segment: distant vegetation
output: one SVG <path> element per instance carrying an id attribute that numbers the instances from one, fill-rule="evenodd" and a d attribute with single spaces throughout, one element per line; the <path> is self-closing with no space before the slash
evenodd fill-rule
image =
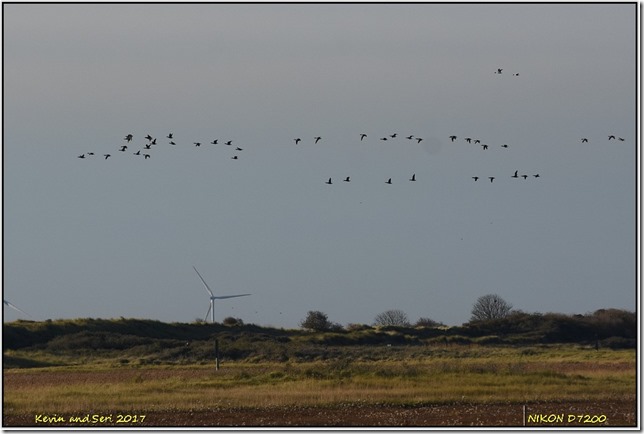
<path id="1" fill-rule="evenodd" d="M 121 365 L 211 363 L 215 339 L 219 341 L 222 359 L 253 362 L 266 361 L 273 362 L 331 360 L 349 356 L 356 360 L 376 360 L 404 353 L 404 348 L 413 348 L 416 353 L 424 348 L 442 348 L 452 346 L 482 345 L 521 346 L 570 343 L 591 348 L 636 348 L 637 320 L 635 313 L 616 309 L 601 309 L 593 313 L 581 315 L 528 313 L 514 311 L 502 318 L 469 322 L 457 327 L 446 327 L 425 318 L 414 326 L 373 326 L 361 324 L 350 324 L 345 328 L 329 322 L 321 312 L 309 312 L 312 319 L 321 320 L 304 329 L 290 330 L 272 328 L 243 323 L 240 319 L 228 318 L 221 324 L 193 323 L 165 323 L 153 320 L 127 319 L 88 319 L 44 321 L 19 321 L 3 324 L 3 355 L 5 367 L 22 367 L 72 365 L 95 361 L 107 361 Z M 321 323 L 324 327 L 316 330 Z"/>

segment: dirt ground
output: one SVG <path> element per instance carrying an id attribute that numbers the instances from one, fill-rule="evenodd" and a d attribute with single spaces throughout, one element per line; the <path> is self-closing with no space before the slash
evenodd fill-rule
<path id="1" fill-rule="evenodd" d="M 525 426 L 585 426 L 635 427 L 637 423 L 636 401 L 613 401 L 599 403 L 545 403 L 526 406 L 524 420 L 524 406 L 515 404 L 484 404 L 480 405 L 462 404 L 399 407 L 401 406 L 349 405 L 323 408 L 313 407 L 215 409 L 199 411 L 148 412 L 140 415 L 88 415 L 88 422 L 70 422 L 71 415 L 43 415 L 55 419 L 51 422 L 33 415 L 4 415 L 2 427 L 24 427 L 28 426 L 51 427 L 87 426 L 100 427 L 114 426 L 163 427 L 377 427 L 502 426 L 516 427 Z M 101 416 L 105 419 L 101 422 L 97 420 Z M 74 415 L 82 418 L 87 415 Z"/>

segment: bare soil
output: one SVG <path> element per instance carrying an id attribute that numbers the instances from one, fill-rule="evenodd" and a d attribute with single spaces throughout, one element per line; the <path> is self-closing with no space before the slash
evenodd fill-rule
<path id="1" fill-rule="evenodd" d="M 164 427 L 391 427 L 482 426 L 498 427 L 543 426 L 585 426 L 635 427 L 637 423 L 636 401 L 611 401 L 598 403 L 578 402 L 530 404 L 526 406 L 524 420 L 524 406 L 517 404 L 460 404 L 417 406 L 363 405 L 346 405 L 330 407 L 294 407 L 216 409 L 193 411 L 146 412 L 130 416 L 130 422 L 124 422 L 128 415 L 102 414 L 111 417 L 111 421 L 79 423 L 69 423 L 70 416 L 86 416 L 82 415 L 55 415 L 63 418 L 65 422 L 38 422 L 34 414 L 16 415 L 4 415 L 3 427 L 29 427 L 33 426 L 48 427 L 90 426 L 99 427 L 113 426 Z M 135 416 L 140 420 L 132 422 Z M 145 416 L 141 422 L 141 415 Z"/>

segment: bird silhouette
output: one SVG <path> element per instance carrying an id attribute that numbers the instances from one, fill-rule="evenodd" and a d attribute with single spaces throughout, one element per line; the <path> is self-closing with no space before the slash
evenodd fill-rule
<path id="1" fill-rule="evenodd" d="M 201 143 L 199 142 L 193 142 L 193 144 L 197 147 L 201 146 Z"/>
<path id="2" fill-rule="evenodd" d="M 619 141 L 623 141 L 626 140 L 620 137 L 618 137 L 618 138 Z"/>
<path id="3" fill-rule="evenodd" d="M 175 145 L 177 144 L 173 141 L 170 141 L 169 144 L 171 145 Z"/>
<path id="4" fill-rule="evenodd" d="M 609 140 L 613 139 L 613 141 L 616 137 L 613 135 L 609 135 L 608 140 Z"/>
<path id="5" fill-rule="evenodd" d="M 302 140 L 299 138 L 298 138 L 294 139 L 294 140 L 296 144 L 296 145 L 300 143 L 299 142 Z"/>
<path id="6" fill-rule="evenodd" d="M 152 141 L 153 139 L 153 137 L 148 134 L 145 138 L 149 141 Z"/>
<path id="7" fill-rule="evenodd" d="M 144 159 L 147 159 L 151 157 L 149 154 L 144 154 Z"/>
<path id="8" fill-rule="evenodd" d="M 392 178 L 390 178 L 384 183 L 391 184 L 392 184 Z"/>
<path id="9" fill-rule="evenodd" d="M 495 178 L 496 177 L 487 177 L 489 178 L 491 183 L 492 183 Z"/>
<path id="10" fill-rule="evenodd" d="M 465 137 L 465 141 L 468 141 L 466 142 L 471 143 L 472 139 L 473 138 L 468 138 L 470 137 L 466 138 Z"/>
<path id="11" fill-rule="evenodd" d="M 238 156 L 236 155 L 230 158 L 236 160 L 238 159 Z"/>
<path id="12" fill-rule="evenodd" d="M 344 182 L 350 182 L 350 176 L 347 176 L 345 180 L 344 178 Z"/>
<path id="13" fill-rule="evenodd" d="M 135 155 L 140 155 L 140 150 L 134 153 L 132 154 Z"/>
<path id="14" fill-rule="evenodd" d="M 412 140 L 414 137 L 415 136 L 411 135 L 406 137 L 408 140 Z"/>
<path id="15" fill-rule="evenodd" d="M 367 138 L 367 134 L 362 133 L 361 135 L 360 133 L 360 138 L 361 142 L 366 136 Z"/>
<path id="16" fill-rule="evenodd" d="M 515 174 L 511 176 L 514 178 L 518 178 L 518 170 L 513 173 Z"/>
<path id="17" fill-rule="evenodd" d="M 213 144 L 218 144 L 218 139 L 215 139 L 211 142 L 209 143 Z"/>
<path id="18" fill-rule="evenodd" d="M 225 142 L 225 145 L 230 146 L 232 145 L 232 140 L 228 140 L 230 141 Z"/>
<path id="19" fill-rule="evenodd" d="M 487 144 L 483 144 L 481 145 L 483 149 L 483 150 L 487 150 L 488 149 L 488 145 Z"/>
<path id="20" fill-rule="evenodd" d="M 332 184 L 332 178 L 329 178 L 327 182 L 326 180 L 326 184 Z"/>
<path id="21" fill-rule="evenodd" d="M 513 76 L 519 76 L 519 73 L 514 73 Z"/>
<path id="22" fill-rule="evenodd" d="M 581 141 L 582 143 L 587 142 L 588 142 L 588 139 L 586 138 L 582 138 Z"/>
<path id="23" fill-rule="evenodd" d="M 541 176 L 538 174 L 533 175 L 535 178 L 539 178 Z"/>
<path id="24" fill-rule="evenodd" d="M 94 152 L 88 152 L 87 155 L 94 155 Z"/>
<path id="25" fill-rule="evenodd" d="M 380 140 L 385 141 L 389 140 L 388 139 L 387 137 L 383 137 L 381 138 L 380 139 Z"/>
<path id="26" fill-rule="evenodd" d="M 125 140 L 128 142 L 129 142 L 133 139 L 133 135 L 132 134 L 128 134 L 124 139 Z"/>
<path id="27" fill-rule="evenodd" d="M 144 145 L 144 148 L 147 149 L 151 149 L 151 144 L 148 144 Z"/>
<path id="28" fill-rule="evenodd" d="M 82 154 L 77 157 L 78 158 L 84 159 L 85 158 L 85 154 Z"/>
<path id="29" fill-rule="evenodd" d="M 454 142 L 456 140 L 457 136 L 453 135 L 448 137 L 452 140 L 450 141 Z"/>
<path id="30" fill-rule="evenodd" d="M 173 137 L 173 133 L 169 133 L 167 137 L 168 139 L 172 139 Z"/>
<path id="31" fill-rule="evenodd" d="M 477 176 L 473 176 L 472 179 L 474 179 L 475 182 L 478 181 L 479 177 Z"/>
<path id="32" fill-rule="evenodd" d="M 416 178 L 414 173 L 411 178 L 408 180 L 412 181 L 416 181 Z"/>
<path id="33" fill-rule="evenodd" d="M 111 155 L 112 154 L 104 154 L 105 159 L 108 159 Z"/>
<path id="34" fill-rule="evenodd" d="M 475 139 L 474 142 L 474 144 L 480 144 L 480 140 L 479 139 Z"/>
<path id="35" fill-rule="evenodd" d="M 315 140 L 316 145 L 320 139 L 321 141 L 321 137 L 320 138 L 319 136 L 314 138 Z"/>
<path id="36" fill-rule="evenodd" d="M 508 148 L 508 145 L 506 144 L 501 145 L 502 148 Z"/>
<path id="37" fill-rule="evenodd" d="M 527 179 L 528 175 L 520 175 L 525 179 L 523 180 Z"/>
<path id="38" fill-rule="evenodd" d="M 120 151 L 124 152 L 125 150 L 126 152 L 127 147 L 128 146 L 125 145 L 121 146 Z"/>
<path id="39" fill-rule="evenodd" d="M 244 148 L 236 147 L 236 151 L 242 151 L 243 149 Z"/>
<path id="40" fill-rule="evenodd" d="M 496 72 L 494 73 L 497 74 L 502 74 L 502 70 L 503 70 L 502 68 L 498 68 Z"/>
<path id="41" fill-rule="evenodd" d="M 397 137 L 397 133 L 395 133 L 389 136 L 392 138 L 396 138 Z"/>
<path id="42" fill-rule="evenodd" d="M 419 143 L 424 139 L 421 138 L 416 138 L 417 142 Z"/>

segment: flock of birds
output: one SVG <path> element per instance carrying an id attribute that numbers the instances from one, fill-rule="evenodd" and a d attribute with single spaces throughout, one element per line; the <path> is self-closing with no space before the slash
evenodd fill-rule
<path id="1" fill-rule="evenodd" d="M 157 144 L 157 138 L 147 134 L 144 138 L 147 142 L 143 144 L 143 147 L 132 154 L 146 160 L 151 158 L 151 152 Z M 462 140 L 469 144 L 479 145 L 483 151 L 490 149 L 490 145 L 483 143 L 478 138 L 466 137 Z M 127 152 L 134 138 L 134 134 L 127 134 L 123 140 L 127 143 L 118 146 L 117 152 Z M 515 179 L 522 178 L 525 180 L 532 178 L 537 179 L 541 177 L 540 173 L 530 174 L 519 174 L 519 170 L 515 170 L 513 174 L 508 176 Z M 391 141 L 396 140 L 399 136 L 398 132 L 379 137 L 379 141 Z M 412 135 L 401 136 L 410 141 L 414 141 L 419 145 L 423 140 L 423 138 Z M 169 133 L 166 137 L 170 146 L 178 146 L 174 139 L 173 133 Z M 88 152 L 77 156 L 78 159 L 83 159 L 95 156 L 95 152 Z M 234 149 L 237 153 L 230 158 L 237 161 L 239 157 L 238 153 L 244 149 L 235 145 Z M 608 136 L 608 140 L 625 141 L 622 137 L 612 134 Z M 225 146 L 233 147 L 233 140 L 222 140 L 221 143 Z M 312 138 L 313 144 L 317 144 L 322 140 L 322 136 L 316 136 Z M 451 134 L 448 138 L 452 144 L 457 141 L 458 136 Z M 365 132 L 358 135 L 361 142 L 369 136 Z M 296 146 L 302 144 L 302 139 L 299 137 L 293 139 Z M 414 172 L 407 181 L 413 182 L 418 181 Z M 208 143 L 212 145 L 219 145 L 220 139 L 214 139 Z M 392 178 L 390 177 L 385 179 L 384 183 L 389 185 L 393 184 Z M 502 149 L 509 149 L 509 145 L 505 143 L 497 146 Z M 203 142 L 192 142 L 193 147 L 201 147 Z M 347 176 L 341 181 L 347 183 L 351 182 L 351 176 Z M 333 179 L 330 177 L 324 182 L 329 185 L 333 185 Z M 102 157 L 106 160 L 113 156 L 109 153 L 105 153 Z M 581 137 L 581 143 L 588 143 L 589 141 L 587 137 Z M 490 183 L 493 183 L 497 176 L 488 176 Z M 480 176 L 471 176 L 475 182 L 483 178 Z M 499 69 L 496 73 L 501 74 L 503 69 Z"/>

